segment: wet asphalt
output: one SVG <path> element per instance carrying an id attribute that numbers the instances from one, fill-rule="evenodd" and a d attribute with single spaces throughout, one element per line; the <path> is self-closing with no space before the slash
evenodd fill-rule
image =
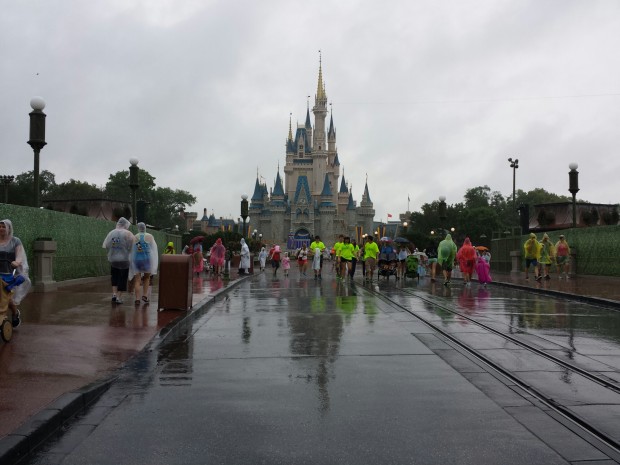
<path id="1" fill-rule="evenodd" d="M 605 454 L 566 428 L 527 394 L 436 336 L 436 332 L 408 312 L 368 292 L 378 285 L 342 283 L 328 273 L 322 281 L 293 274 L 290 278 L 263 273 L 237 283 L 199 318 L 188 318 L 177 327 L 175 337 L 136 356 L 118 374 L 118 378 L 86 414 L 80 415 L 65 434 L 59 435 L 26 463 L 101 464 L 123 463 L 302 464 L 492 464 L 613 463 Z M 520 310 L 514 306 L 519 299 L 493 287 L 486 299 L 487 317 L 509 327 L 514 314 L 531 314 L 521 320 L 528 323 L 536 337 L 552 338 L 554 329 L 531 323 L 543 312 L 531 312 L 531 300 L 527 298 Z M 479 334 L 458 318 L 434 312 L 435 322 L 456 327 L 485 350 L 496 352 L 503 343 Z M 484 313 L 476 295 L 462 297 L 462 286 L 455 286 L 447 292 L 440 286 L 435 297 L 462 309 Z M 418 298 L 398 297 L 422 312 L 429 311 L 425 303 Z M 617 348 L 615 339 L 595 334 L 595 338 Z M 390 295 L 390 284 L 382 283 L 377 288 Z M 533 370 L 546 374 L 545 366 Z"/>

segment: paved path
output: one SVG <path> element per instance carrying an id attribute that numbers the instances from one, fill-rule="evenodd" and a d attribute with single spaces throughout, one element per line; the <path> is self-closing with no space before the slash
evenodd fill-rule
<path id="1" fill-rule="evenodd" d="M 16 431 L 18 427 L 26 434 L 36 428 L 32 423 L 33 416 L 65 394 L 115 374 L 119 367 L 149 344 L 154 344 L 161 336 L 160 332 L 178 317 L 185 316 L 185 312 L 172 311 L 156 312 L 156 294 L 150 306 L 136 308 L 128 304 L 118 307 L 111 307 L 107 279 L 95 284 L 65 287 L 55 293 L 33 294 L 23 303 L 24 325 L 18 329 L 11 343 L 0 346 L 0 437 Z M 496 274 L 494 279 L 507 285 L 530 287 L 539 291 L 579 293 L 620 305 L 620 278 L 607 278 L 580 277 L 567 281 L 553 280 L 540 283 L 526 281 L 521 277 Z M 227 289 L 222 281 L 195 280 L 194 308 L 198 309 Z M 5 440 L 0 445 L 0 457 L 4 448 L 11 446 Z"/>

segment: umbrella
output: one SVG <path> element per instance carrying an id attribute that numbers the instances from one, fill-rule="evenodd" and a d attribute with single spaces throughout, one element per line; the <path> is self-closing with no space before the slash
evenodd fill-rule
<path id="1" fill-rule="evenodd" d="M 204 240 L 204 236 L 196 236 L 190 240 L 190 245 L 192 245 L 198 242 L 202 242 Z"/>
<path id="2" fill-rule="evenodd" d="M 489 249 L 485 246 L 476 246 L 475 248 L 480 251 L 488 251 Z"/>
<path id="3" fill-rule="evenodd" d="M 385 236 L 379 239 L 381 240 L 379 241 L 384 242 L 392 242 L 392 240 L 388 237 Z"/>
<path id="4" fill-rule="evenodd" d="M 419 258 L 421 257 L 428 258 L 427 254 L 423 252 L 421 252 L 417 251 L 419 252 L 415 252 L 411 255 L 413 255 Z"/>
<path id="5" fill-rule="evenodd" d="M 402 237 L 396 237 L 394 240 L 394 242 L 399 243 L 408 243 L 411 242 L 407 239 Z"/>

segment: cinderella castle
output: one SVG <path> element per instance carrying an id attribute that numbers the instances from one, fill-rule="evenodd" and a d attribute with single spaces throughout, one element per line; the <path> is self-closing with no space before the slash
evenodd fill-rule
<path id="1" fill-rule="evenodd" d="M 283 180 L 278 169 L 273 187 L 270 191 L 257 175 L 254 191 L 249 208 L 252 229 L 256 229 L 267 243 L 286 243 L 288 248 L 292 249 L 309 242 L 317 233 L 327 245 L 332 245 L 340 234 L 347 235 L 359 242 L 364 234 L 372 234 L 375 211 L 369 193 L 367 179 L 361 201 L 358 205 L 341 171 L 336 142 L 336 132 L 331 113 L 328 130 L 326 132 L 327 98 L 320 61 L 316 94 L 312 112 L 314 116 L 314 129 L 311 120 L 309 104 L 307 109 L 305 125 L 298 125 L 294 135 L 290 119 L 288 135 L 285 143 L 286 155 Z"/>

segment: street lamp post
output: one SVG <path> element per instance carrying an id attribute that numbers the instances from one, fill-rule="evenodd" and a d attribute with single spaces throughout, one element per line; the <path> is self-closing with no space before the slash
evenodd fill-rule
<path id="1" fill-rule="evenodd" d="M 46 145 L 45 138 L 45 124 L 46 114 L 42 111 L 45 107 L 45 101 L 40 97 L 33 97 L 29 103 L 33 111 L 29 113 L 30 119 L 30 124 L 29 141 L 27 142 L 32 148 L 34 152 L 34 186 L 33 207 L 38 208 L 40 204 L 40 191 L 39 168 L 39 158 L 40 150 Z"/>
<path id="2" fill-rule="evenodd" d="M 508 158 L 508 163 L 509 161 L 510 166 L 513 170 L 513 192 L 512 196 L 513 210 L 513 215 L 517 212 L 516 206 L 516 169 L 518 169 L 518 164 L 519 160 L 517 159 L 513 160 L 512 158 Z"/>
<path id="3" fill-rule="evenodd" d="M 8 195 L 9 187 L 10 183 L 14 180 L 14 176 L 5 175 L 1 175 L 3 176 L 0 176 L 0 179 L 3 185 L 4 191 L 4 203 L 8 205 Z"/>
<path id="4" fill-rule="evenodd" d="M 248 197 L 245 193 L 240 197 L 242 198 L 241 203 L 241 217 L 243 221 L 243 225 L 242 236 L 246 238 L 246 221 L 249 215 L 248 204 Z"/>
<path id="5" fill-rule="evenodd" d="M 137 190 L 139 186 L 138 177 L 139 170 L 138 163 L 139 162 L 137 158 L 132 158 L 128 161 L 130 161 L 129 174 L 129 185 L 131 189 L 132 193 L 132 222 L 134 225 L 137 224 Z"/>
<path id="6" fill-rule="evenodd" d="M 576 229 L 576 195 L 579 190 L 578 183 L 578 170 L 577 172 L 578 164 L 576 163 L 570 163 L 569 166 L 569 191 L 572 195 L 572 227 Z"/>
<path id="7" fill-rule="evenodd" d="M 447 218 L 447 206 L 445 201 L 446 197 L 442 195 L 439 198 L 438 213 L 440 221 L 440 226 L 442 229 L 445 228 L 445 222 Z"/>

